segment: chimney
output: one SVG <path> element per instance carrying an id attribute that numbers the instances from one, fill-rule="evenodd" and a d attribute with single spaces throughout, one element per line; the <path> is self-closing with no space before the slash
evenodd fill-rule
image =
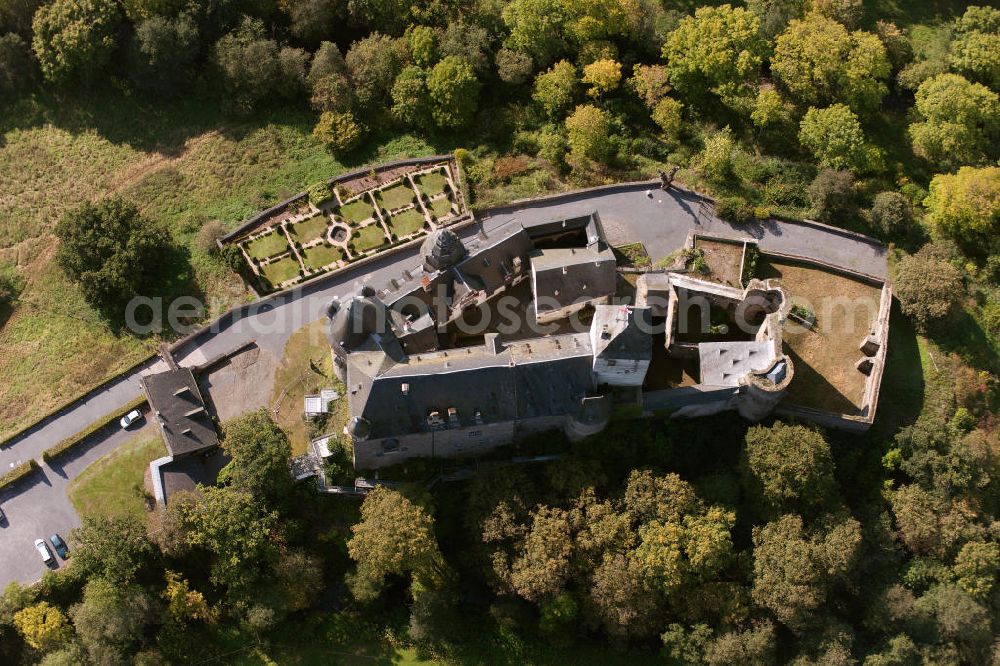
<path id="1" fill-rule="evenodd" d="M 488 333 L 484 335 L 485 345 L 488 353 L 495 355 L 499 354 L 504 349 L 498 333 Z"/>

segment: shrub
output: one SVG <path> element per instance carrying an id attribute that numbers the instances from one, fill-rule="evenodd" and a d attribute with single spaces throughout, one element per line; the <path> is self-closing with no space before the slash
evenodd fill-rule
<path id="1" fill-rule="evenodd" d="M 926 331 L 935 325 L 942 322 L 954 311 L 964 294 L 962 276 L 958 269 L 944 259 L 939 249 L 933 245 L 927 245 L 918 252 L 899 261 L 894 270 L 894 291 L 901 304 L 902 311 L 913 320 L 919 330 Z"/>
<path id="2" fill-rule="evenodd" d="M 820 172 L 809 186 L 808 193 L 814 216 L 821 221 L 835 223 L 854 216 L 857 206 L 857 192 L 855 187 L 853 174 L 846 171 L 836 171 L 828 169 Z"/>
<path id="3" fill-rule="evenodd" d="M 705 140 L 704 147 L 698 158 L 699 165 L 704 176 L 712 183 L 718 185 L 723 185 L 731 181 L 734 176 L 734 159 L 737 148 L 728 127 L 723 130 L 715 133 Z"/>
<path id="4" fill-rule="evenodd" d="M 57 0 L 39 7 L 34 17 L 32 46 L 46 80 L 63 83 L 74 79 L 95 80 L 110 60 L 115 47 L 120 17 L 117 1 L 112 0 Z"/>
<path id="5" fill-rule="evenodd" d="M 611 126 L 610 119 L 607 113 L 593 105 L 579 105 L 573 114 L 566 119 L 566 127 L 570 149 L 575 155 L 600 161 L 607 160 L 611 153 Z"/>
<path id="6" fill-rule="evenodd" d="M 123 416 L 134 409 L 138 409 L 146 403 L 146 398 L 143 396 L 99 418 L 83 430 L 67 437 L 45 450 L 42 455 L 44 462 L 50 463 L 73 449 L 84 442 L 95 433 L 116 422 Z"/>
<path id="7" fill-rule="evenodd" d="M 722 219 L 737 224 L 744 224 L 748 223 L 754 219 L 754 206 L 744 198 L 739 196 L 727 196 L 719 199 L 716 204 L 716 215 Z"/>
<path id="8" fill-rule="evenodd" d="M 197 248 L 206 253 L 214 253 L 220 250 L 217 242 L 226 232 L 224 225 L 220 220 L 214 219 L 204 224 L 199 231 L 195 240 L 195 244 Z"/>
<path id="9" fill-rule="evenodd" d="M 0 477 L 0 490 L 4 489 L 25 478 L 39 469 L 38 463 L 33 458 L 16 466 Z"/>
<path id="10" fill-rule="evenodd" d="M 335 154 L 348 153 L 359 144 L 364 133 L 364 127 L 356 121 L 352 113 L 337 113 L 328 111 L 321 114 L 320 118 L 313 130 L 314 137 L 329 148 Z"/>
<path id="11" fill-rule="evenodd" d="M 674 143 L 678 141 L 682 126 L 682 113 L 683 105 L 678 101 L 668 97 L 664 97 L 656 103 L 652 111 L 652 120 L 662 129 L 665 139 L 669 142 Z"/>

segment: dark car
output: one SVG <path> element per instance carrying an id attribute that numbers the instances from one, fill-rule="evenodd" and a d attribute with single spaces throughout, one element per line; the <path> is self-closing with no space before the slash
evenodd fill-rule
<path id="1" fill-rule="evenodd" d="M 61 558 L 65 560 L 69 555 L 69 550 L 66 544 L 57 533 L 50 536 L 50 541 L 54 549 L 59 556 Z"/>

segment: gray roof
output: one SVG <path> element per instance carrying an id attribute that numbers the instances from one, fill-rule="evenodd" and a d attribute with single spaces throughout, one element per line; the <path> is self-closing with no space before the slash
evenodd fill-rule
<path id="1" fill-rule="evenodd" d="M 451 229 L 443 228 L 430 233 L 421 246 L 421 254 L 423 258 L 425 268 L 429 270 L 443 270 L 449 268 L 457 263 L 466 256 L 466 250 L 460 238 Z"/>
<path id="2" fill-rule="evenodd" d="M 174 457 L 218 446 L 218 436 L 192 372 L 189 368 L 181 368 L 156 374 L 144 376 L 141 381 L 170 453 Z"/>
<path id="3" fill-rule="evenodd" d="M 769 369 L 775 360 L 775 346 L 773 341 L 766 340 L 757 342 L 746 342 L 736 341 L 732 342 L 702 343 L 698 345 L 700 361 L 700 377 L 703 384 L 723 386 L 737 386 L 742 378 L 752 372 L 759 372 Z"/>
<path id="4" fill-rule="evenodd" d="M 613 295 L 616 289 L 616 261 L 612 251 L 607 248 L 599 250 L 595 246 L 587 248 L 563 248 L 539 250 L 531 254 L 534 298 L 554 299 L 561 307 Z M 539 303 L 540 313 L 550 308 L 544 303 Z"/>
<path id="5" fill-rule="evenodd" d="M 591 352 L 588 334 L 571 334 L 508 344 L 492 354 L 486 345 L 411 356 L 404 362 L 385 367 L 351 355 L 348 366 L 348 389 L 351 414 L 359 415 L 370 424 L 369 434 L 373 439 L 429 431 L 428 416 L 435 411 L 447 422 L 452 407 L 459 425 L 470 426 L 479 423 L 494 423 L 541 416 L 566 414 L 578 409 L 581 398 L 594 389 L 591 367 Z"/>
<path id="6" fill-rule="evenodd" d="M 507 285 L 517 271 L 516 264 L 520 263 L 520 271 L 527 273 L 529 256 L 533 248 L 532 242 L 525 231 L 523 229 L 499 239 L 489 238 L 469 256 L 455 266 L 461 280 L 471 289 L 483 291 L 490 294 Z"/>
<path id="7" fill-rule="evenodd" d="M 595 355 L 615 359 L 642 360 L 650 360 L 652 355 L 652 335 L 653 329 L 651 308 L 622 305 L 598 305 L 595 310 L 593 325 L 595 329 Z"/>

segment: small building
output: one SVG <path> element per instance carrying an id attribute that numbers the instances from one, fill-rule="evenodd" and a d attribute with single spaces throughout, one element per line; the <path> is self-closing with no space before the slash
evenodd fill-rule
<path id="1" fill-rule="evenodd" d="M 649 307 L 598 305 L 595 311 L 591 326 L 590 336 L 593 349 L 593 370 L 597 383 L 612 386 L 642 386 L 652 358 L 652 319 Z"/>
<path id="2" fill-rule="evenodd" d="M 608 303 L 615 292 L 617 276 L 617 264 L 611 248 L 601 248 L 595 244 L 584 248 L 557 248 L 536 250 L 531 256 L 531 270 L 536 322 L 545 323 L 566 318 L 587 306 Z"/>

